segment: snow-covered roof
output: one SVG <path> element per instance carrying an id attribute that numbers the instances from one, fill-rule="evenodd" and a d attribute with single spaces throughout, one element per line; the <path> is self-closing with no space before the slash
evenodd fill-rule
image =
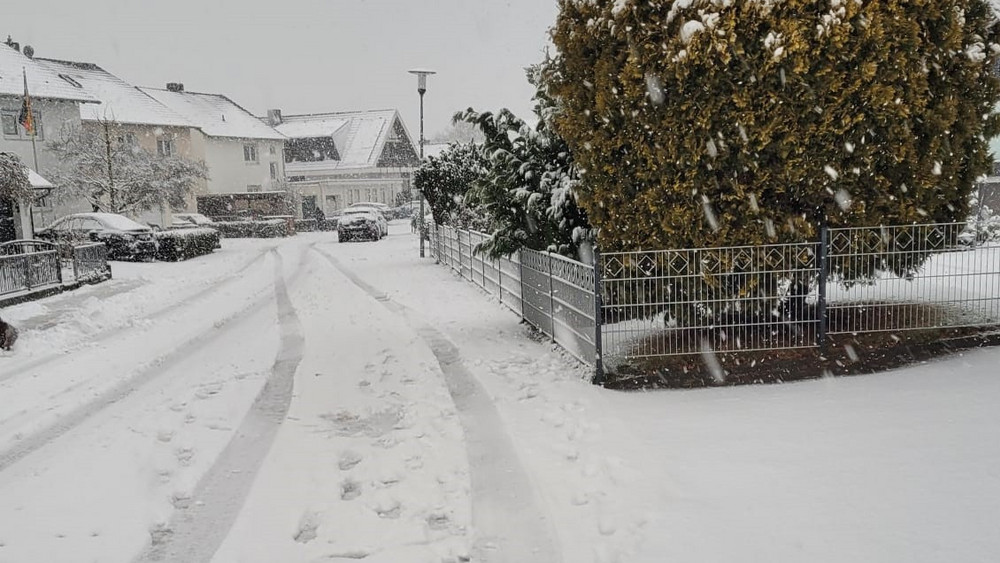
<path id="1" fill-rule="evenodd" d="M 23 96 L 24 90 L 24 78 L 26 74 L 29 94 L 33 98 L 74 101 L 88 103 L 97 103 L 97 99 L 82 88 L 78 87 L 59 77 L 57 73 L 42 65 L 35 60 L 26 56 L 8 45 L 0 43 L 0 96 Z"/>
<path id="2" fill-rule="evenodd" d="M 50 188 L 54 187 L 53 184 L 40 175 L 34 170 L 28 167 L 28 175 L 29 183 L 32 188 Z"/>
<path id="3" fill-rule="evenodd" d="M 119 123 L 164 126 L 193 127 L 191 122 L 136 87 L 126 82 L 94 64 L 44 59 L 35 59 L 39 64 L 80 84 L 84 90 L 102 102 L 98 105 L 89 104 L 81 107 L 81 117 L 84 121 L 111 120 Z"/>
<path id="4" fill-rule="evenodd" d="M 285 167 L 290 169 L 329 168 L 364 168 L 377 166 L 383 148 L 392 135 L 395 124 L 399 123 L 407 138 L 407 142 L 413 143 L 396 109 L 282 116 L 282 122 L 275 127 L 280 133 L 291 139 L 303 138 L 332 137 L 339 153 L 341 160 L 300 163 L 290 163 Z"/>
<path id="5" fill-rule="evenodd" d="M 284 136 L 271 127 L 267 125 L 224 95 L 199 93 L 182 91 L 178 92 L 151 88 L 142 87 L 141 90 L 189 121 L 210 137 L 220 137 L 283 140 Z"/>

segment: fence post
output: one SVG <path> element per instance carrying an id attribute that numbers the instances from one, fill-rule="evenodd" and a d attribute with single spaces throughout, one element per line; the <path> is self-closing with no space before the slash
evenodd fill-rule
<path id="1" fill-rule="evenodd" d="M 502 281 L 503 277 L 502 264 L 502 260 L 503 259 L 499 258 L 494 260 L 495 262 L 498 275 L 498 293 L 499 299 L 501 304 L 503 304 L 503 286 Z"/>
<path id="2" fill-rule="evenodd" d="M 547 252 L 545 253 L 547 260 L 547 280 L 548 278 L 550 309 L 549 308 L 550 324 L 550 335 L 554 343 L 555 341 L 555 315 L 554 304 L 553 285 L 552 280 L 553 276 L 552 267 L 552 260 L 551 253 Z"/>
<path id="3" fill-rule="evenodd" d="M 517 252 L 518 260 L 518 281 L 520 293 L 520 313 L 522 320 L 526 320 L 524 313 L 525 308 L 524 305 L 524 296 L 525 296 L 523 271 L 522 258 L 519 251 Z"/>
<path id="4" fill-rule="evenodd" d="M 594 316 L 595 332 L 594 336 L 595 352 L 595 373 L 592 383 L 600 385 L 604 383 L 605 377 L 603 359 L 602 320 L 603 298 L 603 289 L 602 268 L 601 259 L 599 251 L 595 247 L 594 252 L 594 261 L 593 265 L 594 271 Z"/>
<path id="5" fill-rule="evenodd" d="M 58 283 L 61 287 L 63 285 L 63 281 L 62 260 L 57 249 L 55 256 L 55 265 Z"/>
<path id="6" fill-rule="evenodd" d="M 827 226 L 824 224 L 820 226 L 820 240 L 818 246 L 817 258 L 818 266 L 817 315 L 817 338 L 816 343 L 821 351 L 825 349 L 827 336 L 827 292 L 828 250 L 829 236 Z"/>
<path id="7" fill-rule="evenodd" d="M 30 290 L 33 286 L 32 264 L 31 253 L 25 252 L 23 261 L 25 265 L 25 278 L 26 290 Z"/>

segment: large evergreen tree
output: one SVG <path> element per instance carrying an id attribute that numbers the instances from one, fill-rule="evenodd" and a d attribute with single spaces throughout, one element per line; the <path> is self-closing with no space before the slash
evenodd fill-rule
<path id="1" fill-rule="evenodd" d="M 989 168 L 987 140 L 1000 131 L 994 109 L 1000 89 L 992 72 L 1000 51 L 995 15 L 983 0 L 650 0 L 592 1 L 562 0 L 553 39 L 559 53 L 545 67 L 545 84 L 559 104 L 554 127 L 570 146 L 581 174 L 580 197 L 605 249 L 671 248 L 815 240 L 817 226 L 879 225 L 963 220 L 974 181 Z"/>

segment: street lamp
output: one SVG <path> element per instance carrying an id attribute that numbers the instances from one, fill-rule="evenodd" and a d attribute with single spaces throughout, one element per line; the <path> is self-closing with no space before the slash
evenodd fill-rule
<path id="1" fill-rule="evenodd" d="M 423 102 L 426 89 L 427 76 L 437 73 L 434 71 L 423 69 L 414 69 L 407 72 L 417 76 L 418 82 L 417 90 L 420 100 L 420 126 L 419 149 L 420 162 L 423 163 L 424 153 L 424 121 L 423 110 L 424 106 Z M 422 194 L 420 196 L 420 216 L 419 220 L 420 258 L 425 257 L 424 224 L 424 198 Z"/>

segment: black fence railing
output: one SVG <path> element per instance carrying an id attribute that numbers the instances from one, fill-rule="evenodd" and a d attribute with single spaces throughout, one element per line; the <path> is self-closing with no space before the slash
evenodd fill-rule
<path id="1" fill-rule="evenodd" d="M 41 241 L 11 241 L 0 245 L 0 296 L 21 292 L 27 292 L 38 289 L 62 284 L 62 268 L 58 249 L 56 245 Z"/>
<path id="2" fill-rule="evenodd" d="M 29 240 L 21 240 L 0 244 L 0 297 L 8 297 L 21 293 L 28 293 L 51 288 L 61 288 L 65 285 L 73 282 L 84 283 L 92 283 L 111 278 L 111 272 L 107 257 L 107 247 L 102 243 L 71 247 L 62 247 L 45 241 Z"/>

